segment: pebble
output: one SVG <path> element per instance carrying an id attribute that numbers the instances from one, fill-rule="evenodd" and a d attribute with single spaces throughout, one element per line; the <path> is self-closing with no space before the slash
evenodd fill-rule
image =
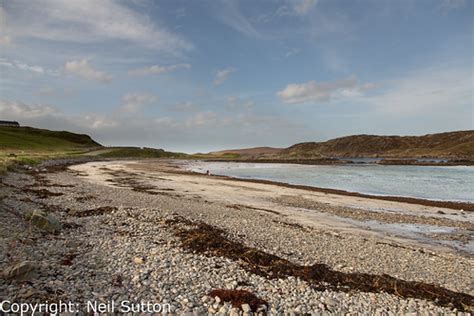
<path id="1" fill-rule="evenodd" d="M 65 225 L 59 235 L 46 238 L 39 232 L 26 230 L 17 217 L 7 212 L 0 219 L 0 225 L 13 231 L 0 246 L 0 270 L 4 270 L 11 250 L 6 246 L 19 237 L 27 242 L 18 245 L 17 254 L 19 260 L 29 260 L 41 263 L 41 274 L 29 282 L 36 292 L 22 290 L 24 285 L 12 281 L 0 282 L 0 291 L 9 300 L 19 294 L 39 303 L 41 291 L 45 289 L 54 294 L 51 298 L 72 301 L 99 298 L 103 300 L 165 302 L 170 304 L 172 312 L 179 315 L 186 313 L 209 314 L 252 315 L 249 304 L 236 308 L 218 298 L 208 297 L 210 290 L 221 288 L 248 290 L 269 303 L 268 313 L 272 315 L 286 314 L 322 313 L 327 308 L 332 312 L 340 312 L 372 314 L 393 311 L 397 314 L 416 311 L 422 314 L 446 314 L 453 311 L 449 308 L 436 306 L 432 302 L 403 298 L 385 293 L 348 293 L 335 291 L 316 291 L 297 278 L 268 279 L 245 271 L 239 264 L 228 259 L 184 251 L 174 233 L 173 227 L 165 221 L 178 215 L 206 222 L 225 230 L 230 238 L 300 264 L 324 263 L 345 271 L 350 267 L 355 271 L 396 275 L 403 279 L 442 283 L 449 288 L 458 287 L 460 291 L 468 291 L 470 270 L 469 261 L 459 255 L 438 253 L 434 255 L 388 245 L 328 230 L 301 230 L 273 222 L 270 217 L 254 210 L 228 208 L 217 203 L 136 192 L 129 189 L 95 184 L 70 172 L 59 172 L 46 175 L 52 183 L 71 185 L 75 187 L 52 187 L 47 189 L 65 193 L 40 202 L 66 209 L 86 210 L 104 206 L 117 206 L 115 213 L 88 217 L 73 217 L 61 209 L 52 213 Z M 16 191 L 18 199 L 6 198 L 5 203 L 20 213 L 42 205 L 19 200 L 30 196 Z M 24 174 L 10 174 L 3 181 L 19 187 L 30 184 L 35 180 Z M 59 264 L 69 252 L 75 254 L 69 266 Z M 78 202 L 74 197 L 94 195 L 94 199 Z M 257 314 L 266 312 L 260 309 Z"/>

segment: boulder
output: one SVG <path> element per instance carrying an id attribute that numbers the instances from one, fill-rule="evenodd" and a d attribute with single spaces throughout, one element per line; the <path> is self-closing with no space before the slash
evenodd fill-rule
<path id="1" fill-rule="evenodd" d="M 62 227 L 61 223 L 55 217 L 50 214 L 46 214 L 45 212 L 37 210 L 35 210 L 30 213 L 26 215 L 26 219 L 30 221 L 31 224 L 44 231 L 50 233 L 59 233 Z"/>
<path id="2" fill-rule="evenodd" d="M 18 263 L 9 267 L 5 269 L 2 276 L 6 279 L 20 281 L 25 281 L 33 279 L 37 276 L 38 266 L 34 262 L 30 261 L 25 261 Z"/>

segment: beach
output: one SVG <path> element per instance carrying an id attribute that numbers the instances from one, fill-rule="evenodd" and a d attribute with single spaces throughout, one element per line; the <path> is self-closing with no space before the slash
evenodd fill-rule
<path id="1" fill-rule="evenodd" d="M 466 209 L 456 209 L 455 204 L 447 205 L 352 195 L 262 181 L 246 181 L 224 177 L 193 173 L 186 169 L 186 161 L 160 160 L 110 160 L 88 162 L 67 166 L 46 166 L 37 170 L 9 173 L 2 180 L 3 191 L 9 193 L 3 198 L 1 226 L 8 227 L 2 234 L 0 268 L 6 270 L 16 264 L 29 261 L 34 275 L 25 282 L 6 277 L 0 285 L 4 298 L 31 302 L 50 301 L 152 302 L 168 304 L 170 314 L 195 313 L 246 315 L 252 314 L 315 313 L 449 313 L 473 310 L 473 293 L 471 272 L 473 264 L 472 233 L 474 229 L 474 214 Z M 60 227 L 53 233 L 44 232 L 23 218 L 33 209 L 41 210 L 60 221 Z M 250 301 L 226 300 L 226 295 L 241 290 L 256 296 Z"/>

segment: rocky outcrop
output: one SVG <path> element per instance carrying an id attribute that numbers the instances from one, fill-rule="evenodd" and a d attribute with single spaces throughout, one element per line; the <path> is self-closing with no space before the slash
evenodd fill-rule
<path id="1" fill-rule="evenodd" d="M 31 280 L 37 276 L 38 268 L 37 264 L 31 261 L 24 261 L 19 263 L 18 263 L 9 267 L 4 270 L 3 275 L 4 278 L 9 280 L 24 281 Z"/>
<path id="2" fill-rule="evenodd" d="M 50 214 L 46 214 L 45 212 L 38 210 L 34 210 L 26 215 L 26 219 L 33 225 L 38 228 L 48 233 L 59 233 L 62 227 L 61 223 L 55 217 Z"/>

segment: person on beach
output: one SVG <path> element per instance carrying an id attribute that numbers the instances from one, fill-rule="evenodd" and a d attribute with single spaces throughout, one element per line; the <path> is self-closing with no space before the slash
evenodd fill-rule
<path id="1" fill-rule="evenodd" d="M 207 176 L 210 176 L 211 175 L 209 170 L 207 170 L 206 173 Z"/>

